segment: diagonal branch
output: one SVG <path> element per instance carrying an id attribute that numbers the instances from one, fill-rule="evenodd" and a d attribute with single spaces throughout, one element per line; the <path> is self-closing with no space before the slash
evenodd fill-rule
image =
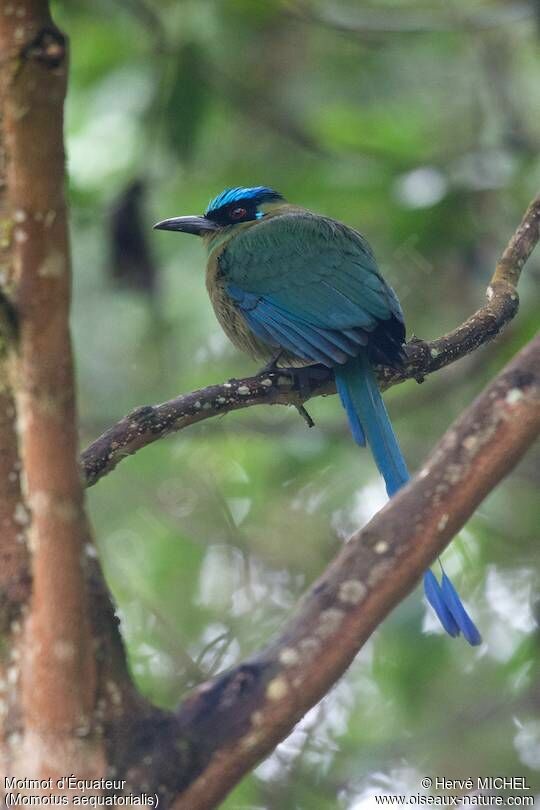
<path id="1" fill-rule="evenodd" d="M 314 366 L 313 376 L 304 381 L 300 390 L 296 386 L 295 379 L 284 369 L 208 387 L 173 399 L 161 404 L 137 408 L 106 431 L 83 452 L 81 462 L 88 486 L 92 485 L 115 468 L 121 460 L 164 436 L 216 415 L 260 404 L 300 405 L 314 396 L 336 392 L 332 372 Z M 411 378 L 420 379 L 472 352 L 483 344 L 496 337 L 517 312 L 519 301 L 516 287 L 523 267 L 540 238 L 540 196 L 531 202 L 521 222 L 501 256 L 486 292 L 486 303 L 453 331 L 431 342 L 413 340 L 407 346 L 408 360 L 401 370 L 378 367 L 378 376 L 382 387 L 386 388 Z"/>
<path id="2" fill-rule="evenodd" d="M 305 595 L 277 637 L 237 667 L 199 686 L 185 701 L 167 727 L 147 731 L 144 756 L 147 761 L 161 763 L 164 751 L 183 750 L 185 758 L 178 770 L 181 782 L 173 810 L 208 810 L 217 806 L 231 788 L 287 735 L 306 711 L 318 702 L 345 671 L 361 647 L 385 616 L 412 590 L 421 575 L 500 480 L 510 472 L 540 432 L 540 335 L 519 353 L 448 430 L 415 477 L 363 529 L 355 534 Z"/>

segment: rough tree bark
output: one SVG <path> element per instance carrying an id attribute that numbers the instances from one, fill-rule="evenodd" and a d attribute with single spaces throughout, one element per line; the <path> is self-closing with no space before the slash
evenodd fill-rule
<path id="1" fill-rule="evenodd" d="M 174 804 L 174 810 L 205 810 L 216 806 L 239 779 L 291 731 L 298 719 L 325 694 L 351 663 L 355 655 L 383 618 L 412 589 L 426 569 L 460 529 L 489 491 L 510 471 L 540 433 L 540 335 L 522 351 L 449 429 L 417 474 L 366 527 L 354 535 L 315 584 L 308 591 L 281 632 L 268 646 L 231 672 L 199 687 L 178 713 L 181 734 L 186 727 L 197 742 L 199 773 Z"/>
<path id="2" fill-rule="evenodd" d="M 0 360 L 0 563 L 0 589 L 5 647 L 17 655 L 2 660 L 10 675 L 2 680 L 9 711 L 3 715 L 2 763 L 5 775 L 44 779 L 74 773 L 78 778 L 111 777 L 127 780 L 120 792 L 159 796 L 162 806 L 190 810 L 215 807 L 241 776 L 272 749 L 345 670 L 366 638 L 408 591 L 485 496 L 522 456 L 540 428 L 540 338 L 524 349 L 450 429 L 413 480 L 347 545 L 305 596 L 278 636 L 237 667 L 196 688 L 175 713 L 158 710 L 138 695 L 130 679 L 114 614 L 98 565 L 83 557 L 91 535 L 85 515 L 77 451 L 73 374 L 69 331 L 70 269 L 65 210 L 62 110 L 66 78 L 66 40 L 51 21 L 45 0 L 26 0 L 5 7 L 0 19 L 1 122 L 7 185 L 1 185 L 2 245 L 3 289 L 0 299 L 0 334 L 5 344 Z M 167 433 L 224 410 L 271 401 L 299 404 L 309 396 L 333 390 L 331 380 L 317 378 L 308 390 L 296 391 L 284 372 L 213 387 L 164 405 L 138 410 L 107 432 L 82 458 L 88 484 L 109 472 L 122 456 Z M 540 201 L 534 202 L 499 263 L 488 292 L 488 303 L 456 330 L 431 344 L 411 344 L 409 362 L 402 377 L 380 370 L 385 384 L 434 371 L 496 335 L 517 310 L 516 284 L 522 266 L 538 240 Z M 20 540 L 28 509 L 28 548 Z M 18 484 L 19 455 L 23 470 L 23 494 Z M 12 426 L 16 409 L 18 437 Z"/>
<path id="3" fill-rule="evenodd" d="M 13 776 L 49 778 L 74 773 L 80 778 L 102 777 L 109 772 L 109 763 L 123 760 L 126 746 L 133 747 L 132 727 L 143 720 L 157 724 L 162 714 L 139 696 L 129 676 L 112 604 L 93 552 L 85 559 L 91 536 L 83 505 L 83 489 L 78 461 L 77 428 L 69 325 L 70 287 L 70 260 L 64 192 L 63 109 L 67 72 L 66 38 L 52 23 L 46 1 L 30 0 L 5 8 L 0 16 L 0 85 L 1 155 L 2 181 L 0 185 L 2 287 L 0 294 L 0 518 L 2 522 L 0 587 L 3 646 L 1 694 L 3 743 L 0 757 L 3 773 Z M 17 474 L 21 465 L 25 484 L 23 500 Z M 24 529 L 28 529 L 28 546 L 24 543 Z M 18 438 L 13 427 L 16 410 Z"/>
<path id="4" fill-rule="evenodd" d="M 28 597 L 29 579 L 28 557 L 25 534 L 27 515 L 22 500 L 20 484 L 20 468 L 15 421 L 15 405 L 9 383 L 9 343 L 14 340 L 16 331 L 13 309 L 8 296 L 12 286 L 12 273 L 10 243 L 7 231 L 8 211 L 6 190 L 5 153 L 2 122 L 0 117 L 0 276 L 3 280 L 4 291 L 0 293 L 0 538 L 0 636 L 4 641 L 0 658 L 0 712 L 1 732 L 0 755 L 0 773 L 7 772 L 8 729 L 13 727 L 19 707 L 7 687 L 11 672 L 10 665 L 19 651 L 20 625 L 19 619 L 22 607 Z M 5 77 L 0 73 L 0 82 Z"/>
<path id="5" fill-rule="evenodd" d="M 6 176 L 4 238 L 10 245 L 10 284 L 5 297 L 17 318 L 10 359 L 26 500 L 17 502 L 11 521 L 26 522 L 27 509 L 31 516 L 28 531 L 33 588 L 18 659 L 10 665 L 10 684 L 20 679 L 18 699 L 19 711 L 17 734 L 11 729 L 7 757 L 12 773 L 27 775 L 30 766 L 36 776 L 61 775 L 67 763 L 83 775 L 96 775 L 103 769 L 103 758 L 92 722 L 95 693 L 95 670 L 81 554 L 89 533 L 83 506 L 83 496 L 77 463 L 77 433 L 69 330 L 70 276 L 64 182 L 63 121 L 62 110 L 67 71 L 66 39 L 53 25 L 44 2 L 28 2 L 2 10 L 0 29 L 0 51 L 2 55 L 2 125 Z M 5 480 L 12 484 L 5 501 L 10 511 L 17 497 L 16 446 L 12 430 L 13 408 L 9 401 L 3 415 L 3 459 L 11 467 Z M 4 553 L 13 557 L 14 539 L 3 535 Z M 11 397 L 4 378 L 4 397 Z"/>
<path id="6" fill-rule="evenodd" d="M 6 195 L 5 166 L 5 151 L 3 147 L 2 128 L 0 123 L 0 277 L 4 279 L 5 294 L 0 293 L 0 522 L 2 541 L 0 548 L 0 634 L 9 630 L 11 622 L 18 618 L 20 606 L 27 595 L 28 583 L 28 558 L 24 534 L 27 514 L 22 504 L 19 473 L 20 469 L 15 420 L 15 405 L 9 383 L 9 341 L 15 339 L 16 329 L 12 306 L 6 293 L 11 289 L 12 278 L 9 243 L 3 230 L 8 216 Z"/>

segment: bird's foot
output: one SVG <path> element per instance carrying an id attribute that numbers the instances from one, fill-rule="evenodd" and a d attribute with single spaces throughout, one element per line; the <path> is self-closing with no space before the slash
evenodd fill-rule
<path id="1" fill-rule="evenodd" d="M 418 337 L 413 333 L 410 338 L 404 346 L 405 353 L 407 352 L 407 348 L 412 345 L 417 351 L 419 349 L 424 350 L 428 350 L 429 344 L 427 341 Z"/>
<path id="2" fill-rule="evenodd" d="M 280 349 L 279 351 L 274 354 L 268 363 L 259 370 L 258 375 L 261 375 L 271 373 L 275 373 L 279 371 L 278 365 L 277 365 L 284 351 Z"/>
<path id="3" fill-rule="evenodd" d="M 333 377 L 333 370 L 322 364 L 314 364 L 307 366 L 280 368 L 279 372 L 291 378 L 294 389 L 298 391 L 302 399 L 307 399 L 312 392 L 314 387 L 318 387 L 326 381 L 330 381 Z"/>
<path id="4" fill-rule="evenodd" d="M 332 379 L 333 375 L 333 370 L 322 364 L 307 365 L 309 366 L 278 368 L 279 374 L 290 378 L 292 382 L 292 386 L 298 393 L 302 400 L 309 398 L 314 388 Z M 306 423 L 309 428 L 314 427 L 315 423 L 303 404 L 296 404 L 295 407 L 300 415 Z"/>

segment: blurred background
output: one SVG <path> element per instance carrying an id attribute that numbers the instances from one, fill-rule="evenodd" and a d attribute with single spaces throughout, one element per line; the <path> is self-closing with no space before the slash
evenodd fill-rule
<path id="1" fill-rule="evenodd" d="M 75 280 L 73 322 L 79 378 L 83 446 L 132 408 L 255 371 L 257 366 L 232 348 L 218 328 L 205 293 L 203 245 L 193 237 L 151 231 L 153 222 L 174 215 L 202 213 L 210 198 L 229 185 L 274 186 L 291 201 L 346 222 L 366 234 L 404 307 L 409 333 L 430 340 L 457 325 L 481 303 L 497 257 L 540 185 L 540 74 L 539 67 L 540 5 L 536 2 L 405 2 L 202 0 L 101 0 L 54 5 L 56 20 L 71 37 L 72 63 L 67 125 Z M 347 537 L 385 503 L 385 493 L 369 453 L 354 446 L 335 396 L 308 403 L 317 426 L 309 431 L 294 409 L 258 407 L 208 421 L 141 451 L 91 490 L 89 497 L 100 553 L 119 608 L 133 673 L 142 691 L 159 705 L 173 707 L 193 684 L 233 664 L 268 640 Z M 442 635 L 417 590 L 379 628 L 337 687 L 222 805 L 227 808 L 366 810 L 377 793 L 417 793 L 422 776 L 520 775 L 540 795 L 539 582 L 539 455 L 533 451 L 485 502 L 443 558 L 485 637 L 479 650 Z M 388 392 L 389 409 L 411 470 L 417 468 L 447 426 L 537 329 L 540 254 L 537 250 L 520 283 L 522 303 L 517 319 L 496 342 L 419 384 L 409 382 Z"/>

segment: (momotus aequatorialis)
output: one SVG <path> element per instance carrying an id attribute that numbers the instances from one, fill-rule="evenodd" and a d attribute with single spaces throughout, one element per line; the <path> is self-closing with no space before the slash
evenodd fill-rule
<path id="1" fill-rule="evenodd" d="M 359 232 L 337 221 L 288 203 L 278 192 L 264 186 L 228 188 L 211 201 L 204 215 L 175 217 L 158 223 L 154 228 L 200 235 L 208 251 L 206 284 L 218 321 L 235 346 L 259 359 L 293 365 L 322 364 L 334 370 L 337 389 L 355 441 L 362 446 L 368 443 L 390 498 L 410 477 L 380 393 L 372 364 L 400 365 L 404 358 L 405 324 L 398 297 L 381 275 L 369 244 Z M 424 576 L 425 593 L 443 626 L 452 637 L 462 633 L 470 644 L 480 644 L 481 637 L 444 570 L 441 585 L 429 569 Z"/>

